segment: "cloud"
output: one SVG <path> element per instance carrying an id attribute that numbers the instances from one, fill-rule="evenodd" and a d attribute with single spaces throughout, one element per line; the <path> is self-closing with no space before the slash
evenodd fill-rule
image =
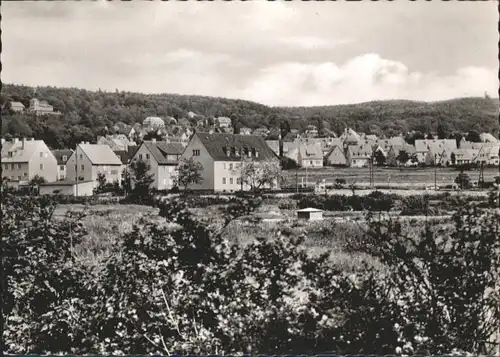
<path id="1" fill-rule="evenodd" d="M 491 25 L 498 18 L 485 3 L 463 4 L 414 3 L 410 5 L 357 3 L 358 4 L 248 1 L 241 2 L 99 2 L 7 2 L 3 5 L 2 40 L 3 82 L 36 85 L 73 86 L 91 89 L 126 90 L 150 93 L 165 92 L 219 96 L 249 99 L 272 105 L 302 105 L 347 103 L 378 99 L 392 99 L 396 98 L 434 100 L 465 95 L 481 95 L 486 91 L 493 93 L 498 89 L 496 49 L 498 34 Z M 454 36 L 460 27 L 470 29 L 459 36 Z M 451 21 L 449 8 L 454 9 Z"/>
<path id="2" fill-rule="evenodd" d="M 430 73 L 412 72 L 401 62 L 382 58 L 376 54 L 366 54 L 354 58 L 339 66 L 332 62 L 305 64 L 291 62 L 269 67 L 262 70 L 247 88 L 242 91 L 241 95 L 247 98 L 271 105 L 328 105 L 369 101 L 373 100 L 406 99 L 422 100 L 427 101 L 465 96 L 482 96 L 485 91 L 492 93 L 497 91 L 499 84 L 495 69 L 476 67 L 465 67 L 458 70 L 453 75 L 441 76 Z"/>

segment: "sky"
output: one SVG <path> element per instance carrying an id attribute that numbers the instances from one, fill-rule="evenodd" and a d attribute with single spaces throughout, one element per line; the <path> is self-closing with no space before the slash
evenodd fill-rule
<path id="1" fill-rule="evenodd" d="M 293 1 L 199 2 L 157 1 L 108 2 L 99 0 L 94 2 L 54 1 L 11 1 L 2 3 L 2 82 L 38 86 L 75 87 L 96 90 L 191 94 L 244 99 L 272 106 L 302 106 L 347 104 L 374 100 L 401 99 L 432 101 L 468 96 L 498 96 L 498 13 L 496 1 L 472 2 L 417 1 L 305 2 Z"/>

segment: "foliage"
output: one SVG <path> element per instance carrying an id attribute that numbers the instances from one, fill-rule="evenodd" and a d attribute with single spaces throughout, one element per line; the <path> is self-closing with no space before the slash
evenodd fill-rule
<path id="1" fill-rule="evenodd" d="M 19 353 L 42 353 L 63 351 L 77 353 L 90 345 L 86 329 L 88 320 L 82 318 L 91 314 L 86 305 L 87 297 L 91 295 L 83 283 L 88 280 L 85 270 L 74 263 L 71 248 L 80 241 L 85 233 L 79 217 L 68 216 L 64 221 L 57 221 L 52 218 L 55 206 L 49 197 L 36 197 L 26 198 L 7 195 L 2 197 L 2 238 L 1 247 L 3 263 L 3 299 L 2 310 L 5 320 L 3 336 L 7 350 Z"/>
<path id="2" fill-rule="evenodd" d="M 96 194 L 103 193 L 105 190 L 107 183 L 106 177 L 103 173 L 99 172 L 97 176 L 98 185 L 94 190 L 94 191 Z"/>
<path id="3" fill-rule="evenodd" d="M 151 172 L 151 167 L 149 163 L 143 160 L 137 160 L 131 162 L 129 166 L 131 171 L 131 180 L 133 183 L 133 187 L 131 192 L 134 196 L 145 197 L 150 195 L 151 191 L 151 186 L 154 181 L 154 176 Z"/>
<path id="4" fill-rule="evenodd" d="M 376 162 L 377 166 L 381 166 L 385 165 L 386 161 L 386 158 L 384 154 L 379 150 L 378 149 L 375 153 L 374 157 Z"/>
<path id="5" fill-rule="evenodd" d="M 469 175 L 463 171 L 461 171 L 455 179 L 455 183 L 457 184 L 460 189 L 467 189 L 472 187 L 472 183 Z"/>
<path id="6" fill-rule="evenodd" d="M 249 186 L 252 191 L 255 191 L 262 188 L 271 187 L 275 187 L 276 183 L 280 184 L 281 178 L 281 170 L 280 163 L 275 160 L 268 160 L 256 161 L 245 159 L 240 163 L 240 167 L 234 170 L 234 174 L 239 174 L 244 185 Z"/>
<path id="7" fill-rule="evenodd" d="M 330 195 L 326 196 L 322 195 L 294 195 L 293 198 L 297 199 L 297 205 L 299 209 L 311 207 L 331 211 L 359 211 L 363 210 L 374 211 L 388 211 L 392 209 L 397 199 L 397 195 L 385 194 L 379 191 L 375 191 L 365 196 L 359 196 L 355 195 L 351 196 L 339 195 Z"/>
<path id="8" fill-rule="evenodd" d="M 421 195 L 415 195 L 411 196 L 404 197 L 403 202 L 402 200 L 403 206 L 402 210 L 400 214 L 404 216 L 406 215 L 413 216 L 421 215 L 430 216 L 437 214 L 437 210 L 431 206 L 429 201 L 429 197 Z"/>
<path id="9" fill-rule="evenodd" d="M 188 190 L 189 186 L 193 184 L 200 184 L 203 182 L 203 178 L 202 174 L 204 169 L 202 164 L 192 158 L 186 159 L 181 159 L 177 167 L 177 174 L 174 178 L 174 185 L 178 187 L 180 186 L 184 187 L 184 193 Z"/>
<path id="10" fill-rule="evenodd" d="M 367 233 L 373 244 L 367 244 L 367 253 L 380 259 L 388 268 L 384 286 L 397 304 L 400 316 L 395 322 L 402 352 L 408 354 L 443 354 L 455 348 L 476 353 L 481 352 L 481 344 L 490 338 L 500 323 L 498 281 L 500 270 L 500 243 L 498 239 L 500 232 L 500 217 L 498 213 L 464 204 L 453 217 L 453 229 L 432 230 L 429 224 L 418 234 L 404 234 L 399 222 L 370 219 L 370 229 Z"/>
<path id="11" fill-rule="evenodd" d="M 401 164 L 399 165 L 403 165 L 405 164 L 410 160 L 410 156 L 407 151 L 404 150 L 400 150 L 396 158 L 396 160 Z"/>

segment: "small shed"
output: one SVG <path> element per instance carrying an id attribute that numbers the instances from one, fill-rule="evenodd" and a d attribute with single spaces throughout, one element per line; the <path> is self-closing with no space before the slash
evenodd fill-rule
<path id="1" fill-rule="evenodd" d="M 61 181 L 39 184 L 39 191 L 40 195 L 60 194 L 64 195 L 83 196 L 89 196 L 93 195 L 94 182 L 90 180 L 77 182 L 73 180 L 61 180 Z"/>
<path id="2" fill-rule="evenodd" d="M 306 208 L 297 211 L 297 215 L 298 219 L 302 219 L 312 221 L 318 220 L 322 220 L 323 218 L 323 211 L 319 209 L 313 208 Z"/>

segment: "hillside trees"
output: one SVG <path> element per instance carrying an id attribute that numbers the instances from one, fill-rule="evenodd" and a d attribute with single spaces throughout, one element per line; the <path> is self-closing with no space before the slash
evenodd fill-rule
<path id="1" fill-rule="evenodd" d="M 61 111 L 61 116 L 44 116 L 42 122 L 47 121 L 47 130 L 38 131 L 34 129 L 35 119 L 30 115 L 23 115 L 15 113 L 5 113 L 2 119 L 4 132 L 14 136 L 31 136 L 36 134 L 38 138 L 49 141 L 55 137 L 60 138 L 51 145 L 59 145 L 53 148 L 73 148 L 75 142 L 71 137 L 70 133 L 84 130 L 73 127 L 79 125 L 85 128 L 86 141 L 93 141 L 106 125 L 110 128 L 116 123 L 121 122 L 131 125 L 142 121 L 148 116 L 172 116 L 178 119 L 186 117 L 189 110 L 206 117 L 211 122 L 215 116 L 237 117 L 239 125 L 254 129 L 262 126 L 279 128 L 283 121 L 290 120 L 290 127 L 302 131 L 310 124 L 318 125 L 326 131 L 328 127 L 337 132 L 342 132 L 347 126 L 359 131 L 390 135 L 394 135 L 414 130 L 428 132 L 438 119 L 442 137 L 445 133 L 445 128 L 452 128 L 457 132 L 467 132 L 472 131 L 497 133 L 498 104 L 496 100 L 481 98 L 462 98 L 449 101 L 430 103 L 403 101 L 372 102 L 348 105 L 313 107 L 272 108 L 249 101 L 210 97 L 167 94 L 144 94 L 125 92 L 90 91 L 72 88 L 38 87 L 35 95 L 32 87 L 3 84 L 0 106 L 12 100 L 20 101 L 28 108 L 30 98 L 36 97 L 41 100 L 48 100 L 56 109 Z M 48 132 L 59 132 L 55 136 Z"/>

